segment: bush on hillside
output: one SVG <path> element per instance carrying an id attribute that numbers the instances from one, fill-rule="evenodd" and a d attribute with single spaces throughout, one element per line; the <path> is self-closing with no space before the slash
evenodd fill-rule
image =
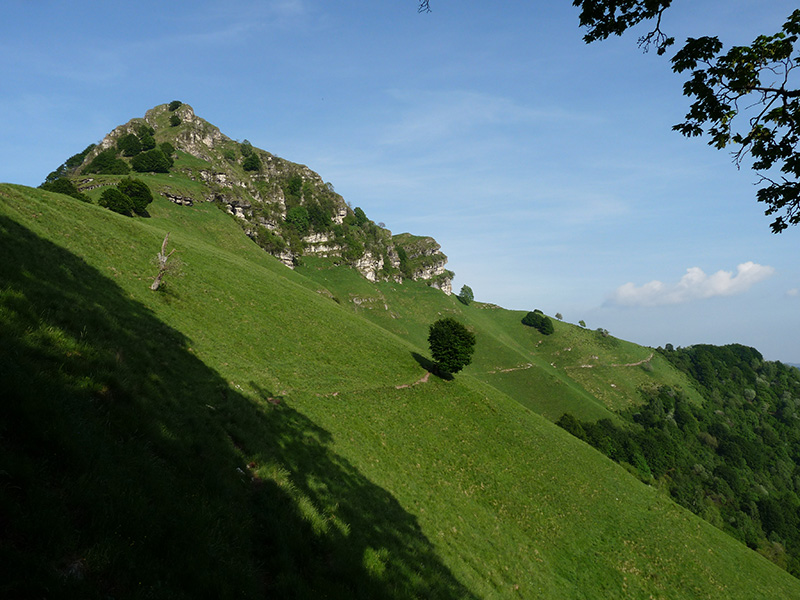
<path id="1" fill-rule="evenodd" d="M 81 193 L 72 181 L 64 177 L 62 177 L 51 181 L 47 181 L 39 186 L 39 188 L 48 191 L 68 195 L 76 198 L 85 202 L 90 202 L 90 200 L 85 194 Z"/>
<path id="2" fill-rule="evenodd" d="M 470 363 L 475 346 L 476 340 L 475 335 L 465 326 L 450 316 L 436 321 L 430 325 L 428 340 L 432 357 L 442 371 L 451 374 L 457 373 Z"/>
<path id="3" fill-rule="evenodd" d="M 295 206 L 288 211 L 286 215 L 285 222 L 300 235 L 307 235 L 310 225 L 309 213 L 305 207 L 301 206 Z"/>
<path id="4" fill-rule="evenodd" d="M 123 156 L 132 157 L 138 155 L 142 150 L 142 144 L 137 134 L 129 133 L 120 138 L 117 143 L 117 150 L 122 152 Z"/>
<path id="5" fill-rule="evenodd" d="M 354 211 L 355 222 L 356 226 L 361 226 L 369 221 L 369 220 L 364 211 L 360 207 L 356 207 Z"/>
<path id="6" fill-rule="evenodd" d="M 169 120 L 170 126 L 175 127 L 181 124 L 181 120 L 179 116 L 175 114 L 174 114 L 172 115 L 171 115 Z"/>
<path id="7" fill-rule="evenodd" d="M 172 165 L 172 159 L 166 156 L 160 148 L 156 148 L 140 153 L 131 160 L 131 165 L 136 172 L 146 172 L 167 173 Z"/>
<path id="8" fill-rule="evenodd" d="M 124 160 L 117 158 L 115 148 L 109 148 L 99 153 L 84 169 L 82 173 L 89 174 L 101 174 L 124 175 L 130 172 L 130 168 Z"/>
<path id="9" fill-rule="evenodd" d="M 555 332 L 554 326 L 551 320 L 538 310 L 532 312 L 528 312 L 522 320 L 523 324 L 534 328 L 544 335 L 549 335 Z"/>
<path id="10" fill-rule="evenodd" d="M 245 171 L 256 171 L 260 170 L 261 166 L 261 162 L 257 154 L 252 153 L 243 160 L 242 166 Z"/>
<path id="11" fill-rule="evenodd" d="M 73 169 L 79 166 L 83 162 L 85 158 L 96 146 L 96 144 L 89 144 L 83 151 L 72 156 L 66 160 L 64 164 L 67 169 Z"/>
<path id="12" fill-rule="evenodd" d="M 174 100 L 170 102 L 168 106 L 168 110 L 172 112 L 173 111 L 177 110 L 183 103 L 178 100 Z"/>
<path id="13" fill-rule="evenodd" d="M 128 216 L 132 213 L 133 207 L 130 199 L 115 187 L 111 187 L 104 190 L 101 195 L 99 202 L 100 206 L 107 208 L 117 213 Z"/>
<path id="14" fill-rule="evenodd" d="M 171 143 L 167 142 L 162 142 L 159 147 L 165 155 L 170 159 L 175 152 L 175 148 Z"/>
<path id="15" fill-rule="evenodd" d="M 129 199 L 132 210 L 137 214 L 141 216 L 149 216 L 146 209 L 149 204 L 153 202 L 153 196 L 148 186 L 142 181 L 128 177 L 121 180 L 117 186 L 118 190 Z"/>

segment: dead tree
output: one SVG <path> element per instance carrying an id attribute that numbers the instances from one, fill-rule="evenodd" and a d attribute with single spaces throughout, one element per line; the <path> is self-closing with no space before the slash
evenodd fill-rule
<path id="1" fill-rule="evenodd" d="M 156 263 L 159 269 L 155 278 L 150 287 L 151 290 L 156 291 L 158 290 L 164 276 L 170 270 L 172 265 L 168 262 L 170 258 L 175 251 L 173 248 L 167 255 L 166 250 L 170 233 L 167 233 L 162 244 L 161 250 L 156 257 Z"/>

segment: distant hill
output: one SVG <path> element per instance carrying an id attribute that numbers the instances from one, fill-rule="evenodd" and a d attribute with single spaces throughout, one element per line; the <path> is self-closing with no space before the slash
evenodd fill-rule
<path id="1" fill-rule="evenodd" d="M 0 407 L 0 553 L 2 597 L 325 598 L 800 598 L 800 581 L 610 460 L 552 423 L 568 411 L 584 419 L 621 422 L 617 412 L 643 403 L 641 391 L 669 385 L 697 405 L 704 401 L 695 382 L 654 350 L 556 320 L 552 336 L 521 324 L 524 313 L 474 301 L 468 307 L 436 287 L 435 240 L 409 235 L 391 238 L 398 269 L 370 279 L 353 248 L 371 243 L 369 221 L 346 207 L 340 251 L 307 251 L 315 242 L 293 239 L 289 211 L 334 192 L 295 164 L 266 170 L 269 155 L 223 138 L 187 112 L 164 104 L 144 119 L 154 134 L 130 125 L 53 173 L 78 183 L 89 203 L 63 194 L 0 183 L 0 377 L 5 395 Z M 428 324 L 444 315 L 456 317 L 477 333 L 473 362 L 451 381 L 431 375 L 426 341 Z M 141 142 L 173 145 L 167 172 L 85 173 L 86 168 L 106 149 L 106 165 L 132 162 L 118 140 L 131 133 Z M 155 192 L 148 218 L 123 216 L 96 205 L 101 192 L 130 173 Z M 180 265 L 153 293 L 154 259 L 167 233 Z M 265 243 L 259 225 L 281 238 L 292 255 L 293 270 Z M 284 212 L 290 182 L 280 173 L 301 173 L 301 200 Z M 254 180 L 244 168 L 244 160 L 257 154 L 266 175 Z M 230 188 L 202 172 L 237 178 Z"/>

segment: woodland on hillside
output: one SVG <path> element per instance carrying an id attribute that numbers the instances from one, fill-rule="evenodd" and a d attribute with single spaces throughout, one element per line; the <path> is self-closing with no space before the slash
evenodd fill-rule
<path id="1" fill-rule="evenodd" d="M 666 489 L 677 502 L 763 554 L 796 576 L 800 576 L 800 400 L 800 370 L 776 362 L 764 361 L 758 350 L 736 344 L 721 347 L 702 345 L 674 349 L 669 345 L 660 351 L 671 363 L 694 379 L 705 399 L 703 406 L 694 405 L 679 391 L 664 386 L 643 392 L 645 403 L 622 414 L 628 425 L 620 428 L 608 419 L 583 423 L 567 413 L 557 423 L 616 461 L 627 465 L 644 480 Z"/>

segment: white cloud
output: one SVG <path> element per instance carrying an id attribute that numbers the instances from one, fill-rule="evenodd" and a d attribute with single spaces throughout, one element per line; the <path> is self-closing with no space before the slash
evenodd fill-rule
<path id="1" fill-rule="evenodd" d="M 677 283 L 671 285 L 655 280 L 638 287 L 629 282 L 619 287 L 607 301 L 611 304 L 627 306 L 652 306 L 683 303 L 718 296 L 729 296 L 746 292 L 750 287 L 774 274 L 774 268 L 749 261 L 737 266 L 737 273 L 721 270 L 709 276 L 700 267 L 691 267 Z"/>
<path id="2" fill-rule="evenodd" d="M 800 289 L 796 288 L 795 288 L 788 290 L 785 294 L 790 297 L 795 297 L 800 296 Z"/>

